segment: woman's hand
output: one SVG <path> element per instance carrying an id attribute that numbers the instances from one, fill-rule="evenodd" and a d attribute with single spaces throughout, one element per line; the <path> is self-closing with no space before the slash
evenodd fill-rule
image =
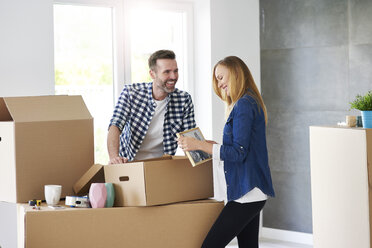
<path id="1" fill-rule="evenodd" d="M 217 144 L 216 142 L 208 140 L 206 141 L 201 141 L 196 139 L 192 137 L 188 137 L 182 136 L 178 138 L 178 144 L 180 148 L 184 151 L 189 151 L 200 150 L 205 152 L 209 154 L 212 154 L 213 152 L 213 144 Z"/>
<path id="2" fill-rule="evenodd" d="M 178 138 L 178 144 L 181 149 L 183 149 L 183 151 L 187 151 L 200 150 L 200 145 L 202 141 L 200 141 L 192 137 L 188 137 L 182 136 Z"/>

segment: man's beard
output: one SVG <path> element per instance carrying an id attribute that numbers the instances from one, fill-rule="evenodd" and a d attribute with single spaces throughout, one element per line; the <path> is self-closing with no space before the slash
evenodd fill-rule
<path id="1" fill-rule="evenodd" d="M 177 80 L 168 80 L 164 82 L 162 81 L 161 80 L 161 85 L 157 86 L 160 88 L 165 92 L 167 93 L 171 93 L 174 92 L 175 88 L 175 87 Z M 168 88 L 167 86 L 168 84 Z"/>

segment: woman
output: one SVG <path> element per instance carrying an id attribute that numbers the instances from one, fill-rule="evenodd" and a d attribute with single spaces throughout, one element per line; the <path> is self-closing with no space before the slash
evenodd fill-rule
<path id="1" fill-rule="evenodd" d="M 227 120 L 223 132 L 223 145 L 218 144 L 212 141 L 202 141 L 189 137 L 180 137 L 178 141 L 179 146 L 185 151 L 200 150 L 213 155 L 213 166 L 215 198 L 227 202 L 224 208 L 205 239 L 202 248 L 211 247 L 215 248 L 224 247 L 236 236 L 238 240 L 239 247 L 258 247 L 259 215 L 269 195 L 274 198 L 274 194 L 268 161 L 265 132 L 267 120 L 267 115 L 264 103 L 251 74 L 247 66 L 239 57 L 230 56 L 216 63 L 213 72 L 213 85 L 215 93 L 227 104 Z"/>

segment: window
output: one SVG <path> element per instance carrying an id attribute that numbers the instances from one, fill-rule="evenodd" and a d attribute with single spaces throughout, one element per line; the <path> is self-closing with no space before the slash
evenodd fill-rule
<path id="1" fill-rule="evenodd" d="M 70 5 L 65 5 L 55 4 L 54 9 L 55 56 L 55 94 L 82 95 L 87 106 L 94 118 L 95 161 L 95 162 L 106 164 L 108 160 L 106 147 L 107 127 L 112 113 L 113 97 L 113 56 L 112 9 L 105 7 L 97 7 Z"/>
<path id="2" fill-rule="evenodd" d="M 122 0 L 60 0 L 54 4 L 55 77 L 55 94 L 82 95 L 87 106 L 94 118 L 95 162 L 104 164 L 108 163 L 108 155 L 106 146 L 107 130 L 114 106 L 125 83 L 144 82 L 151 82 L 147 61 L 150 54 L 159 49 L 169 49 L 175 51 L 180 72 L 177 87 L 192 92 L 192 50 L 192 4 L 178 3 L 160 1 L 155 3 L 131 0 L 127 1 L 124 9 Z"/>
<path id="3" fill-rule="evenodd" d="M 176 53 L 176 58 L 179 70 L 179 77 L 176 88 L 187 91 L 193 96 L 193 49 L 192 42 L 193 38 L 192 19 L 192 5 L 185 3 L 155 2 L 142 2 L 136 3 L 132 2 L 127 12 L 126 28 L 129 39 L 127 41 L 129 45 L 126 47 L 127 55 L 130 54 L 130 58 L 126 58 L 127 63 L 130 64 L 130 82 L 148 82 L 152 81 L 149 75 L 148 61 L 149 56 L 156 50 L 165 49 L 172 50 Z M 178 149 L 176 155 L 184 155 L 183 149 Z"/>
<path id="4" fill-rule="evenodd" d="M 179 78 L 177 84 L 177 88 L 189 91 L 193 89 L 190 83 L 192 76 L 192 46 L 189 41 L 192 37 L 192 6 L 188 4 L 152 3 L 142 3 L 138 4 L 132 4 L 127 14 L 127 27 L 130 40 L 130 47 L 129 51 L 130 55 L 131 77 L 131 82 L 147 82 L 151 81 L 148 71 L 149 71 L 147 59 L 154 51 L 162 49 L 172 50 L 176 53 L 176 57 L 179 69 Z"/>

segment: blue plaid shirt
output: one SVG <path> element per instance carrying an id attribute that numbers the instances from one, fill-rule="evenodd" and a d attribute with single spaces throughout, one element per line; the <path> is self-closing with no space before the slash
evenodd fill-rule
<path id="1" fill-rule="evenodd" d="M 110 122 L 110 126 L 115 124 L 121 131 L 119 156 L 126 157 L 131 162 L 137 153 L 144 139 L 155 111 L 156 104 L 152 96 L 152 82 L 148 83 L 138 83 L 129 85 L 125 85 L 114 111 L 113 116 Z M 166 111 L 164 118 L 163 135 L 163 144 L 164 154 L 168 154 L 175 155 L 177 148 L 177 140 L 176 133 L 196 127 L 194 116 L 194 109 L 191 97 L 187 92 L 176 89 L 166 97 L 167 104 Z"/>

